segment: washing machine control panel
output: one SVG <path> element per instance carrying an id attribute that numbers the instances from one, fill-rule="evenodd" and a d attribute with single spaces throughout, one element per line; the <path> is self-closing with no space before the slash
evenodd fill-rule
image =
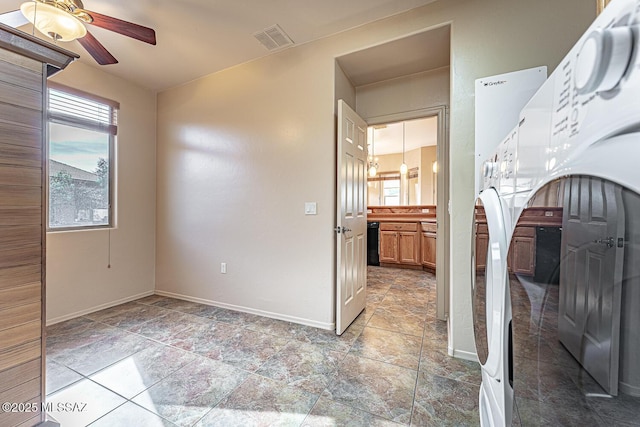
<path id="1" fill-rule="evenodd" d="M 497 154 L 497 160 L 499 171 L 498 178 L 499 182 L 498 186 L 501 194 L 505 195 L 514 192 L 515 187 L 516 152 L 518 137 L 518 126 L 511 131 L 498 147 Z"/>
<path id="2" fill-rule="evenodd" d="M 489 160 L 484 162 L 483 167 L 483 176 L 486 178 L 491 178 L 494 176 L 498 169 L 497 163 L 493 160 Z"/>
<path id="3" fill-rule="evenodd" d="M 481 172 L 481 179 L 482 179 L 480 191 L 493 187 L 496 188 L 497 179 L 496 179 L 498 168 L 496 161 L 496 157 L 495 156 L 490 159 L 483 162 Z"/>
<path id="4" fill-rule="evenodd" d="M 502 194 L 508 194 L 513 192 L 514 188 L 515 177 L 516 155 L 515 151 L 517 147 L 518 135 L 518 129 L 516 126 L 499 145 L 495 154 L 489 159 L 485 161 L 482 166 L 482 179 L 483 177 L 482 189 L 495 188 Z"/>
<path id="5" fill-rule="evenodd" d="M 611 2 L 555 70 L 548 83 L 554 85 L 547 165 L 546 173 L 560 167 L 569 158 L 579 154 L 578 146 L 586 146 L 609 136 L 637 127 L 640 122 L 640 103 L 637 98 L 640 93 L 640 0 L 622 0 Z"/>
<path id="6" fill-rule="evenodd" d="M 633 33 L 631 27 L 626 26 L 606 29 L 597 29 L 591 32 L 580 48 L 575 61 L 574 81 L 577 94 L 589 94 L 595 92 L 604 92 L 614 89 L 619 83 L 628 67 L 631 57 L 633 45 Z"/>

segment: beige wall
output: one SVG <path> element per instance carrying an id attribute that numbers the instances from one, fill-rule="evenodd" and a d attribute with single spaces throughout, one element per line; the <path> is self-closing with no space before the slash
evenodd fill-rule
<path id="1" fill-rule="evenodd" d="M 109 251 L 109 233 L 105 230 L 61 232 L 47 233 L 47 321 L 51 323 L 69 318 L 153 292 L 155 283 L 155 163 L 156 97 L 154 93 L 93 67 L 77 62 L 54 77 L 55 81 L 120 103 L 118 122 L 116 173 L 116 203 L 117 227 L 111 231 L 111 268 L 107 268 Z"/>
<path id="2" fill-rule="evenodd" d="M 158 171 L 156 289 L 328 328 L 334 323 L 334 235 L 332 231 L 335 221 L 335 57 L 447 23 L 452 23 L 450 84 L 451 248 L 451 275 L 450 350 L 461 357 L 474 357 L 470 297 L 470 227 L 473 201 L 474 105 L 474 80 L 480 77 L 546 64 L 552 71 L 595 16 L 595 4 L 581 0 L 527 2 L 504 0 L 450 0 L 437 2 L 390 18 L 229 69 L 158 94 Z M 318 202 L 318 216 L 304 216 L 304 201 Z M 220 262 L 228 262 L 228 275 L 220 274 Z"/>
<path id="3" fill-rule="evenodd" d="M 160 94 L 158 98 L 158 167 L 157 290 L 200 299 L 239 309 L 329 328 L 334 323 L 334 247 L 335 185 L 334 77 L 335 65 L 330 49 L 307 45 L 224 71 Z M 317 215 L 304 216 L 304 202 L 317 202 Z M 311 84 L 315 76 L 326 76 L 322 84 Z M 227 274 L 220 274 L 221 262 L 227 262 Z"/>
<path id="4" fill-rule="evenodd" d="M 449 106 L 450 90 L 450 67 L 444 67 L 439 69 L 396 78 L 366 85 L 356 87 L 356 101 L 358 114 L 366 120 L 370 121 L 382 116 L 442 106 Z"/>
<path id="5" fill-rule="evenodd" d="M 398 172 L 402 161 L 402 153 L 393 153 L 395 154 L 378 155 L 374 156 L 378 159 L 378 173 Z"/>
<path id="6" fill-rule="evenodd" d="M 349 79 L 344 72 L 336 60 L 335 65 L 335 100 L 343 99 L 347 105 L 349 105 L 354 111 L 356 108 L 356 90 Z M 334 108 L 337 115 L 337 101 Z"/>

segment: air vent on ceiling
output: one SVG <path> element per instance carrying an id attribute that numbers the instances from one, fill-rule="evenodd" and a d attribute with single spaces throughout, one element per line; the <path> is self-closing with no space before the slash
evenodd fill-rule
<path id="1" fill-rule="evenodd" d="M 256 39 L 269 50 L 271 51 L 283 48 L 292 45 L 293 41 L 289 37 L 282 29 L 279 25 L 276 24 L 267 28 L 262 31 L 252 34 Z"/>

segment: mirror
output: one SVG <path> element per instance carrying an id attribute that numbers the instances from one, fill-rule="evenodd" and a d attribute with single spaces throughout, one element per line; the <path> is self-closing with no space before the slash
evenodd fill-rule
<path id="1" fill-rule="evenodd" d="M 368 143 L 369 165 L 368 186 L 368 206 L 401 206 L 436 205 L 436 171 L 435 167 L 438 132 L 437 123 L 437 116 L 423 118 L 398 122 L 374 125 L 368 128 Z M 407 173 L 401 173 L 401 167 L 404 163 L 407 168 Z"/>
<path id="2" fill-rule="evenodd" d="M 640 412 L 640 283 L 640 196 L 631 190 L 604 179 L 586 176 L 571 176 L 548 184 L 533 197 L 519 219 L 510 244 L 508 259 L 511 317 L 514 406 L 513 411 L 513 426 L 554 425 L 638 425 Z"/>

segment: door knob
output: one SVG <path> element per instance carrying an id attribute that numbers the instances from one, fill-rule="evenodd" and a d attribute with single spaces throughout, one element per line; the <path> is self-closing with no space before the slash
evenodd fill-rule
<path id="1" fill-rule="evenodd" d="M 342 227 L 338 226 L 334 228 L 334 231 L 339 234 L 341 233 L 345 234 L 344 233 L 352 231 L 351 229 L 344 227 Z"/>
<path id="2" fill-rule="evenodd" d="M 614 238 L 612 237 L 611 237 L 604 239 L 600 239 L 594 240 L 594 243 L 600 244 L 604 244 L 609 248 L 613 247 L 615 245 Z"/>

